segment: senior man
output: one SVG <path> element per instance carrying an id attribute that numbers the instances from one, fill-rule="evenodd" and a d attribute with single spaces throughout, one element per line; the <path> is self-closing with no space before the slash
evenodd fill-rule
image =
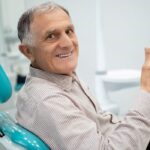
<path id="1" fill-rule="evenodd" d="M 69 12 L 63 7 L 57 4 L 50 2 L 48 2 L 34 7 L 26 11 L 21 17 L 18 23 L 18 36 L 21 42 L 19 49 L 31 62 L 29 75 L 27 75 L 26 82 L 24 86 L 19 94 L 17 104 L 17 111 L 16 118 L 19 124 L 26 128 L 38 136 L 54 150 L 145 150 L 150 140 L 150 85 L 150 67 L 149 48 L 146 52 L 146 61 L 142 72 L 141 89 L 140 96 L 125 117 L 120 120 L 112 114 L 102 111 L 97 102 L 91 94 L 89 90 L 79 79 L 75 72 L 77 64 L 79 49 L 78 43 L 74 27 Z"/>

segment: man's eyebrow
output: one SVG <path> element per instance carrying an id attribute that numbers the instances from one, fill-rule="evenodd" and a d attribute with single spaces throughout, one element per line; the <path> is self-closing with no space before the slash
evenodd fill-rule
<path id="1" fill-rule="evenodd" d="M 57 31 L 56 29 L 51 29 L 47 31 L 46 32 L 44 35 L 46 37 L 51 34 Z"/>
<path id="2" fill-rule="evenodd" d="M 71 24 L 66 27 L 68 28 L 73 28 L 74 30 L 74 26 L 75 25 Z"/>

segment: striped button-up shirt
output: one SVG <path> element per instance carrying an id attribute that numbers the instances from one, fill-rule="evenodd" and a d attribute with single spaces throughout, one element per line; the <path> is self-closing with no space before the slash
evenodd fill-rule
<path id="1" fill-rule="evenodd" d="M 150 94 L 144 91 L 141 91 L 140 95 L 133 106 L 126 115 L 125 117 L 120 120 L 116 117 L 110 113 L 103 112 L 99 105 L 95 99 L 91 94 L 88 88 L 80 81 L 76 75 L 70 76 L 50 73 L 37 69 L 30 67 L 30 72 L 26 79 L 26 82 L 19 94 L 17 104 L 17 111 L 16 118 L 19 124 L 26 128 L 38 136 L 46 143 L 50 146 L 52 150 L 145 150 L 149 142 L 150 138 Z"/>

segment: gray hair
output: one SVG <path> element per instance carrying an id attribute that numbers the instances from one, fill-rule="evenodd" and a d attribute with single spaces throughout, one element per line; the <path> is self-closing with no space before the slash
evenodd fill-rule
<path id="1" fill-rule="evenodd" d="M 70 16 L 68 10 L 64 8 L 64 7 L 57 4 L 53 2 L 47 2 L 42 4 L 41 4 L 33 7 L 24 12 L 20 18 L 18 22 L 18 28 L 17 26 L 18 32 L 18 38 L 19 38 L 21 42 L 26 44 L 30 45 L 34 44 L 33 43 L 32 39 L 33 41 L 32 35 L 30 31 L 30 26 L 33 20 L 35 13 L 42 13 L 49 12 L 55 9 L 59 9 L 58 8 L 63 10 L 68 16 Z"/>

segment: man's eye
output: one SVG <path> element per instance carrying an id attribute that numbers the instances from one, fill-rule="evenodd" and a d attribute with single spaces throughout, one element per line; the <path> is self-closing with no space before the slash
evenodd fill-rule
<path id="1" fill-rule="evenodd" d="M 55 37 L 55 35 L 53 34 L 49 34 L 47 37 L 47 39 L 54 39 Z"/>
<path id="2" fill-rule="evenodd" d="M 68 29 L 67 31 L 66 29 L 66 34 L 69 34 L 67 35 L 74 33 L 73 29 Z"/>

